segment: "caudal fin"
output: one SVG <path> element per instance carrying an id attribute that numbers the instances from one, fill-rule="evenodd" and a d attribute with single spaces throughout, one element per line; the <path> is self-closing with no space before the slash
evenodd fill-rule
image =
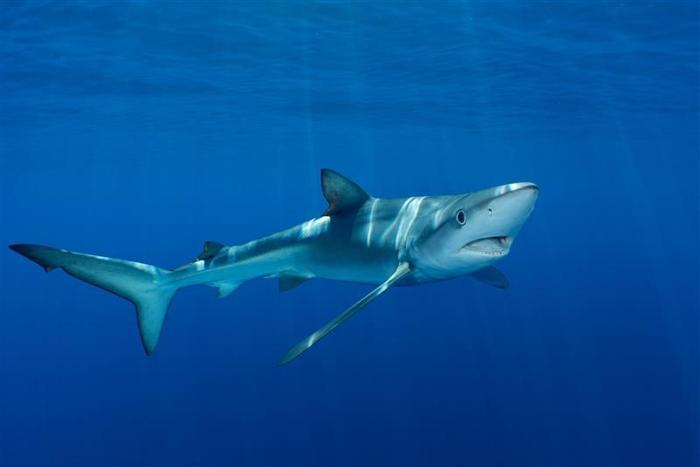
<path id="1" fill-rule="evenodd" d="M 135 305 L 139 330 L 143 346 L 147 355 L 151 355 L 157 344 L 168 308 L 177 288 L 170 285 L 168 279 L 169 271 L 141 263 L 80 253 L 38 245 L 24 244 L 10 245 L 11 249 L 38 264 L 48 272 L 59 267 L 69 274 L 81 280 L 101 288 L 128 300 Z"/>

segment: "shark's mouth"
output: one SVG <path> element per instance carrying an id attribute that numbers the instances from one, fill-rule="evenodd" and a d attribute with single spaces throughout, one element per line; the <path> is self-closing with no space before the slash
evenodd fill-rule
<path id="1" fill-rule="evenodd" d="M 502 256 L 508 253 L 509 250 L 512 243 L 512 237 L 502 236 L 495 236 L 480 239 L 467 243 L 460 249 L 463 251 L 491 256 Z"/>

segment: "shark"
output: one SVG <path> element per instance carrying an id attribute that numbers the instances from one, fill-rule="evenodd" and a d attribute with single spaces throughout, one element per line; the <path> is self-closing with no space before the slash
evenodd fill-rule
<path id="1" fill-rule="evenodd" d="M 35 244 L 13 244 L 8 247 L 39 265 L 48 272 L 58 268 L 80 280 L 101 288 L 135 304 L 139 334 L 146 354 L 151 355 L 157 346 L 166 315 L 176 292 L 185 286 L 205 285 L 217 288 L 219 298 L 228 296 L 244 282 L 258 278 L 276 278 L 281 291 L 288 291 L 313 278 L 364 283 L 374 285 L 371 291 L 320 328 L 290 348 L 277 364 L 282 365 L 293 360 L 394 286 L 411 286 L 468 275 L 477 280 L 499 288 L 508 287 L 507 277 L 493 265 L 509 254 L 515 238 L 534 208 L 539 192 L 538 185 L 528 182 L 510 183 L 474 192 L 453 195 L 421 196 L 387 199 L 371 196 L 355 182 L 333 170 L 321 169 L 321 185 L 328 207 L 321 215 L 282 231 L 238 245 L 228 245 L 208 240 L 196 259 L 172 270 L 138 262 L 82 253 Z"/>

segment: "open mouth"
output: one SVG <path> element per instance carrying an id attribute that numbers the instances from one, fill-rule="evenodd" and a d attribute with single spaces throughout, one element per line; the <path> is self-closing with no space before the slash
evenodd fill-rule
<path id="1" fill-rule="evenodd" d="M 483 238 L 468 243 L 463 246 L 461 250 L 491 256 L 500 256 L 504 255 L 509 251 L 512 241 L 512 237 L 502 236 L 495 236 L 493 237 Z"/>

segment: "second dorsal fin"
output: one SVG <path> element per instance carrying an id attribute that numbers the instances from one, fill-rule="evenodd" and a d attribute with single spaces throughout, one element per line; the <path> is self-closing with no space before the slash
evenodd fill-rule
<path id="1" fill-rule="evenodd" d="M 206 241 L 201 252 L 195 260 L 207 260 L 212 258 L 217 255 L 220 250 L 226 246 L 218 242 L 210 241 Z"/>
<path id="2" fill-rule="evenodd" d="M 321 179 L 323 194 L 329 205 L 323 215 L 331 215 L 355 210 L 362 206 L 370 197 L 359 185 L 340 174 L 330 169 L 321 169 Z"/>

